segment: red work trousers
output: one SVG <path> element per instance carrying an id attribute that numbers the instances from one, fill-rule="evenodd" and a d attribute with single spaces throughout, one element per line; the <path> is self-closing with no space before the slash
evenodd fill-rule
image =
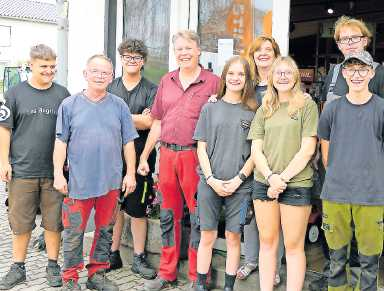
<path id="1" fill-rule="evenodd" d="M 115 221 L 118 208 L 117 203 L 120 191 L 118 190 L 113 190 L 104 195 L 99 197 L 86 199 L 82 200 L 65 197 L 62 209 L 62 218 L 64 227 L 63 236 L 63 245 L 64 267 L 62 276 L 64 281 L 68 281 L 71 279 L 77 282 L 79 278 L 78 272 L 84 267 L 83 256 L 83 240 L 85 230 L 92 208 L 96 208 L 94 217 L 95 225 L 95 229 L 93 242 L 90 253 L 89 265 L 87 265 L 88 273 L 89 278 L 96 272 L 101 269 L 109 269 L 109 253 L 112 240 L 112 229 Z"/>
<path id="2" fill-rule="evenodd" d="M 160 223 L 162 234 L 162 248 L 159 273 L 160 277 L 167 280 L 172 281 L 177 278 L 177 266 L 180 256 L 181 234 L 181 222 L 183 218 L 183 195 L 190 213 L 191 223 L 191 234 L 188 252 L 189 266 L 189 279 L 196 282 L 197 272 L 197 250 L 200 238 L 200 234 L 195 214 L 196 212 L 196 195 L 199 178 L 196 171 L 198 160 L 195 149 L 176 151 L 170 149 L 163 146 L 160 149 L 159 176 L 159 188 L 162 195 L 162 201 L 160 215 Z"/>

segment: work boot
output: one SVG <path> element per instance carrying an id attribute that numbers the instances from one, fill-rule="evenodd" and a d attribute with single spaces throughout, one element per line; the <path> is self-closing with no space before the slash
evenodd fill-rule
<path id="1" fill-rule="evenodd" d="M 119 250 L 117 250 L 112 252 L 111 251 L 109 259 L 110 261 L 110 268 L 107 270 L 105 271 L 109 272 L 110 271 L 119 269 L 123 267 L 123 265 Z"/>
<path id="2" fill-rule="evenodd" d="M 107 278 L 105 274 L 105 270 L 100 270 L 95 273 L 87 280 L 86 285 L 87 288 L 92 290 L 107 291 L 118 291 L 119 289 L 117 285 L 109 279 Z"/>
<path id="3" fill-rule="evenodd" d="M 46 268 L 46 274 L 47 284 L 51 287 L 58 287 L 62 286 L 61 270 L 59 265 L 57 264 L 55 265 L 48 265 Z"/>
<path id="4" fill-rule="evenodd" d="M 149 280 L 154 279 L 156 276 L 156 272 L 149 264 L 146 259 L 146 255 L 143 253 L 139 254 L 134 254 L 132 267 L 131 269 L 134 273 L 138 274 L 143 278 Z"/>
<path id="5" fill-rule="evenodd" d="M 202 284 L 196 281 L 197 282 L 192 282 L 190 287 L 190 291 L 207 291 L 209 290 L 206 283 L 204 284 Z"/>
<path id="6" fill-rule="evenodd" d="M 321 277 L 317 279 L 312 281 L 309 285 L 309 290 L 312 291 L 326 291 L 328 288 L 328 281 L 326 276 L 321 276 Z"/>
<path id="7" fill-rule="evenodd" d="M 71 279 L 71 280 L 64 282 L 63 287 L 62 286 L 61 291 L 79 291 L 81 290 L 81 286 L 78 283 Z"/>
<path id="8" fill-rule="evenodd" d="M 26 281 L 26 272 L 25 268 L 24 268 L 19 265 L 15 263 L 11 265 L 10 269 L 6 275 L 1 279 L 0 284 L 0 290 L 8 290 L 21 283 L 25 281 Z"/>
<path id="9" fill-rule="evenodd" d="M 145 290 L 148 291 L 159 291 L 167 287 L 175 284 L 176 283 L 176 279 L 175 281 L 169 281 L 160 277 L 161 276 L 157 276 L 154 280 L 148 281 L 145 284 Z"/>
<path id="10" fill-rule="evenodd" d="M 197 277 L 196 281 L 191 282 L 191 284 L 190 291 L 206 291 L 208 290 L 207 283 L 207 273 L 201 273 L 197 272 Z"/>
<path id="11" fill-rule="evenodd" d="M 236 275 L 231 275 L 227 273 L 225 273 L 225 282 L 224 291 L 232 291 L 234 290 L 234 286 L 236 278 Z"/>

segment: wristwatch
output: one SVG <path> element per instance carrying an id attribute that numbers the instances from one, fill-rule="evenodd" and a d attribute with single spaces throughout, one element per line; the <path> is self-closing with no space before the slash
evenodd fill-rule
<path id="1" fill-rule="evenodd" d="M 239 172 L 238 176 L 242 182 L 245 182 L 247 178 L 247 176 L 241 172 Z"/>

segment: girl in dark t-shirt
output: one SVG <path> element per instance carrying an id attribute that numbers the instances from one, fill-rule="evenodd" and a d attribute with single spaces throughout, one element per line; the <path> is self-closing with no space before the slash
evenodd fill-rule
<path id="1" fill-rule="evenodd" d="M 249 64 L 244 58 L 234 57 L 227 62 L 223 70 L 217 103 L 207 103 L 203 108 L 196 127 L 194 138 L 198 143 L 197 152 L 200 165 L 200 180 L 198 188 L 198 215 L 200 223 L 201 235 L 197 258 L 198 290 L 206 290 L 206 281 L 211 262 L 213 245 L 217 237 L 217 231 L 221 207 L 225 204 L 225 222 L 226 228 L 225 235 L 227 243 L 227 258 L 225 280 L 225 290 L 229 291 L 233 289 L 240 258 L 240 240 L 241 236 L 240 215 L 240 206 L 249 194 L 252 188 L 252 179 L 251 174 L 254 166 L 250 156 L 251 143 L 246 138 L 258 104 L 253 97 L 253 86 L 251 81 Z"/>

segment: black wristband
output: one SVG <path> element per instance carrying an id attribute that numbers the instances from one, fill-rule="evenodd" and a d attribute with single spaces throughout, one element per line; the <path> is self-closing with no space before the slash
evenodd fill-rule
<path id="1" fill-rule="evenodd" d="M 209 174 L 209 176 L 205 178 L 205 179 L 207 183 L 209 179 L 213 177 L 212 173 L 210 176 Z"/>
<path id="2" fill-rule="evenodd" d="M 242 182 L 245 182 L 247 178 L 247 176 L 241 172 L 239 172 L 238 176 Z"/>

